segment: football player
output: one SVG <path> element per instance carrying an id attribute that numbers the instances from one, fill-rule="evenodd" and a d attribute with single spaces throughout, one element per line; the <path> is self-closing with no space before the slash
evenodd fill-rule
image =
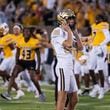
<path id="1" fill-rule="evenodd" d="M 42 91 L 41 90 L 40 86 L 38 82 L 38 80 L 36 80 L 36 72 L 37 71 L 37 73 L 40 73 L 40 58 L 39 47 L 41 46 L 39 40 L 35 39 L 34 37 L 33 39 L 33 35 L 30 30 L 30 27 L 25 27 L 23 30 L 23 36 L 19 39 L 17 39 L 16 48 L 17 46 L 16 59 L 16 64 L 13 70 L 12 75 L 10 79 L 7 92 L 6 92 L 0 95 L 5 99 L 10 100 L 12 99 L 10 95 L 11 89 L 14 83 L 15 83 L 15 79 L 18 75 L 18 74 L 26 69 L 27 69 L 30 75 L 31 79 L 35 85 L 38 90 L 39 94 L 39 100 L 41 101 L 45 101 L 45 97 Z M 35 69 L 36 65 L 35 58 L 35 54 L 37 54 L 38 62 L 38 66 L 37 70 L 36 70 Z M 18 87 L 17 89 L 19 89 Z"/>
<path id="2" fill-rule="evenodd" d="M 1 73 L 4 73 L 5 77 L 7 77 L 8 81 L 11 76 L 11 72 L 13 68 L 13 67 L 15 64 L 15 57 L 13 53 L 14 47 L 13 42 L 13 38 L 11 34 L 9 34 L 9 28 L 7 24 L 5 23 L 4 22 L 1 26 L 3 29 L 3 35 L 0 41 L 0 45 L 2 45 L 2 47 L 1 47 L 4 54 L 4 58 L 0 66 Z M 13 87 L 17 90 L 17 94 L 20 93 L 23 95 L 25 94 L 19 89 L 17 89 L 17 87 L 16 83 L 13 83 Z"/>
<path id="3" fill-rule="evenodd" d="M 67 96 L 67 94 L 69 94 L 69 98 L 68 107 L 69 110 L 73 110 L 74 109 L 76 105 L 78 100 L 77 93 L 77 87 L 75 77 L 73 73 L 73 60 L 72 49 L 75 37 L 77 39 L 78 48 L 81 49 L 82 49 L 81 43 L 77 35 L 77 32 L 75 31 L 72 32 L 73 24 L 75 17 L 74 12 L 72 10 L 68 9 L 63 9 L 57 16 L 58 20 L 60 25 L 52 31 L 51 36 L 51 42 L 53 47 L 55 51 L 55 53 L 57 60 L 56 70 L 56 74 L 58 78 L 57 82 L 58 84 L 58 98 L 56 106 L 56 110 L 64 110 L 66 100 Z M 74 35 L 75 33 L 75 36 Z"/>
<path id="4" fill-rule="evenodd" d="M 106 22 L 105 15 L 101 14 L 100 14 L 96 16 L 96 20 L 95 24 L 92 25 L 92 50 L 90 51 L 89 66 L 89 71 L 92 78 L 93 83 L 94 85 L 93 89 L 90 93 L 91 98 L 92 97 L 96 97 L 97 93 L 99 93 L 98 99 L 102 99 L 104 96 L 104 69 L 106 54 L 106 46 L 107 44 L 110 40 L 109 28 L 109 24 Z M 97 81 L 97 76 L 96 78 L 95 73 L 96 71 L 99 77 L 98 76 L 98 80 Z M 100 85 L 99 87 L 98 81 L 99 79 Z"/>

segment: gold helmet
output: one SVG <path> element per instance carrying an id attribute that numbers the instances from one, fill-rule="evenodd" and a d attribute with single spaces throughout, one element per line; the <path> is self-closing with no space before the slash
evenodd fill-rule
<path id="1" fill-rule="evenodd" d="M 66 20 L 71 17 L 74 18 L 75 18 L 75 15 L 73 11 L 69 9 L 63 9 L 62 11 L 58 13 L 57 18 L 59 24 L 66 23 Z"/>

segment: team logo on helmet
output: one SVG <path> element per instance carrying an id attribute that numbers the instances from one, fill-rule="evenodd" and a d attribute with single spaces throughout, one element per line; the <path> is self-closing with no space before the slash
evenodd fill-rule
<path id="1" fill-rule="evenodd" d="M 58 13 L 57 18 L 57 19 L 60 24 L 65 23 L 66 23 L 66 20 L 70 17 L 76 18 L 75 17 L 75 15 L 73 11 L 69 9 L 66 9 L 62 10 L 62 11 Z"/>

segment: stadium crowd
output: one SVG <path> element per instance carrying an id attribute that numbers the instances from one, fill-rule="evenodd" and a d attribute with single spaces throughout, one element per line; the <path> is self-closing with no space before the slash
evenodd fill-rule
<path id="1" fill-rule="evenodd" d="M 19 22 L 24 25 L 50 25 L 52 26 L 56 24 L 52 21 L 55 21 L 56 19 L 56 13 L 62 9 L 63 8 L 69 8 L 73 10 L 77 15 L 77 24 L 79 29 L 85 26 L 87 22 L 88 25 L 88 22 L 84 20 L 88 20 L 90 23 L 90 24 L 94 23 L 95 17 L 98 14 L 104 12 L 109 18 L 110 10 L 109 0 L 4 0 L 0 0 L 0 9 L 1 13 L 5 16 L 7 16 L 3 18 L 9 21 L 7 22 L 14 24 L 12 23 Z"/>

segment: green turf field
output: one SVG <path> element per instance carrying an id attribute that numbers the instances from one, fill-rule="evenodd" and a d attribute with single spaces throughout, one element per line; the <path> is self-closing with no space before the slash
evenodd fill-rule
<path id="1" fill-rule="evenodd" d="M 40 103 L 42 102 L 38 102 L 38 100 L 34 98 L 34 97 L 33 93 L 29 93 L 25 91 L 26 94 L 25 95 L 22 99 L 18 100 L 9 101 L 3 100 L 0 96 L 0 110 L 55 110 L 54 101 L 54 87 L 50 86 L 42 86 L 42 87 L 46 94 L 47 99 L 46 102 Z M 93 99 L 89 97 L 81 97 L 79 98 L 79 102 L 77 106 L 76 110 L 110 110 L 110 93 L 108 93 L 103 100 Z M 0 86 L 0 92 L 3 92 L 4 90 L 4 88 L 3 90 Z"/>

